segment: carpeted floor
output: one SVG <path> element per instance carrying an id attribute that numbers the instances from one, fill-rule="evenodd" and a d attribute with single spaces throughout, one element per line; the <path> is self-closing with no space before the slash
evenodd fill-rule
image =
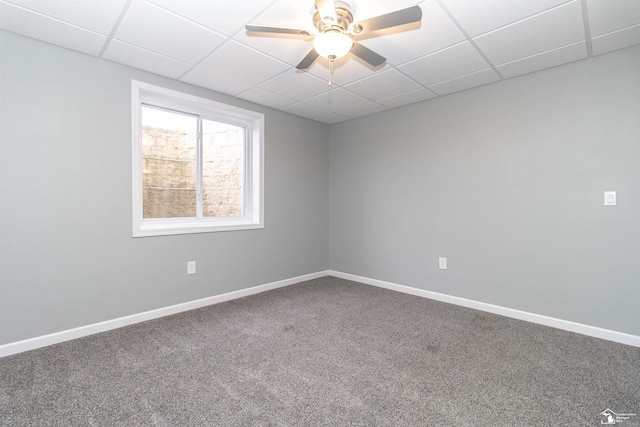
<path id="1" fill-rule="evenodd" d="M 604 418 L 599 414 L 608 408 L 616 412 L 639 414 L 617 424 L 623 427 L 640 426 L 640 349 L 331 277 L 328 277 L 0 359 L 0 426 L 474 426 L 599 426 Z"/>

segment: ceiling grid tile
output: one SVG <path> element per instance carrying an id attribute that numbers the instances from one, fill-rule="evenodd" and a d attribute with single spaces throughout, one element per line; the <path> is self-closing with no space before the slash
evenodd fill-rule
<path id="1" fill-rule="evenodd" d="M 112 61 L 329 124 L 419 102 L 580 60 L 612 51 L 640 45 L 640 0 L 399 0 L 392 2 L 381 0 L 346 0 L 354 16 L 354 23 L 362 22 L 370 27 L 377 17 L 407 8 L 411 11 L 398 26 L 353 35 L 354 41 L 387 59 L 383 64 L 373 66 L 352 53 L 335 60 L 332 74 L 329 59 L 318 57 L 306 71 L 295 68 L 312 49 L 312 42 L 319 30 L 313 25 L 314 0 L 83 0 L 0 0 L 0 29 Z M 247 24 L 309 31 L 309 35 L 274 34 L 246 32 Z M 421 20 L 413 23 L 409 17 L 421 13 Z M 380 18 L 383 27 L 392 24 L 385 18 Z"/>

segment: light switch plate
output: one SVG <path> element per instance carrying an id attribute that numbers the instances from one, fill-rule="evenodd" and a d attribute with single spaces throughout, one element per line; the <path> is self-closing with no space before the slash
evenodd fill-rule
<path id="1" fill-rule="evenodd" d="M 605 191 L 604 194 L 604 206 L 616 206 L 617 202 L 616 193 L 616 191 Z"/>
<path id="2" fill-rule="evenodd" d="M 189 261 L 187 264 L 187 274 L 195 274 L 196 272 L 196 261 Z"/>

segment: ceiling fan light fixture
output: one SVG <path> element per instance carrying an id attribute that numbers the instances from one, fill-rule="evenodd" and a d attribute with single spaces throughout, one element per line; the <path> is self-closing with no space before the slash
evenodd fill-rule
<path id="1" fill-rule="evenodd" d="M 331 31 L 329 32 L 321 33 L 314 38 L 313 44 L 314 48 L 319 55 L 325 58 L 333 60 L 343 57 L 349 52 L 353 45 L 353 40 L 348 36 L 338 31 Z"/>

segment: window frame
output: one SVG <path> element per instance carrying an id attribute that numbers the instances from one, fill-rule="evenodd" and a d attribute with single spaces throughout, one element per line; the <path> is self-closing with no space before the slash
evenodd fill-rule
<path id="1" fill-rule="evenodd" d="M 243 230 L 264 228 L 264 137 L 265 119 L 264 114 L 138 81 L 132 79 L 131 95 L 132 145 L 132 236 L 139 237 Z M 243 183 L 243 217 L 143 218 L 142 137 L 141 109 L 143 104 L 183 113 L 198 115 L 202 118 L 239 126 L 245 128 Z M 197 180 L 201 181 L 202 175 L 201 165 L 197 165 Z M 201 139 L 199 137 L 197 150 L 202 150 Z"/>

